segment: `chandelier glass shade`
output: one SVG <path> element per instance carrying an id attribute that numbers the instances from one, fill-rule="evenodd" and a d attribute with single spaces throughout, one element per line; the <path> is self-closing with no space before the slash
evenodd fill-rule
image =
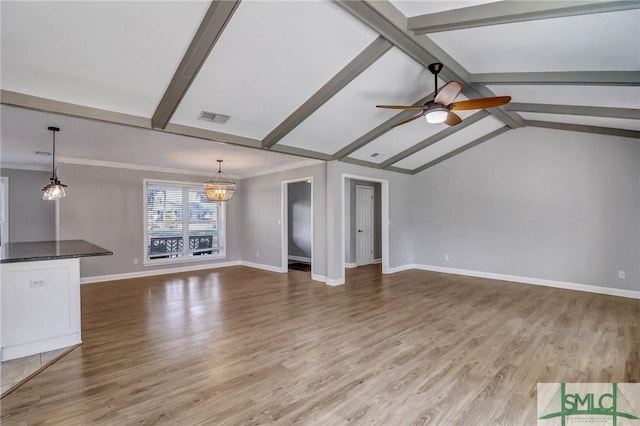
<path id="1" fill-rule="evenodd" d="M 56 170 L 55 155 L 55 133 L 60 130 L 58 127 L 48 127 L 48 130 L 52 131 L 53 136 L 52 159 L 52 176 L 49 184 L 42 188 L 43 193 L 42 200 L 57 200 L 66 196 L 65 188 L 67 185 L 62 184 L 58 178 Z"/>
<path id="2" fill-rule="evenodd" d="M 208 199 L 212 201 L 229 201 L 235 194 L 238 186 L 221 171 L 221 165 L 224 160 L 217 160 L 219 164 L 219 169 L 212 179 L 204 183 L 204 190 Z"/>

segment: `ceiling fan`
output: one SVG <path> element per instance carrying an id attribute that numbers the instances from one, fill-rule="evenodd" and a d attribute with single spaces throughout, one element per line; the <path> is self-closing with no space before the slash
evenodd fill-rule
<path id="1" fill-rule="evenodd" d="M 438 74 L 444 66 L 440 63 L 433 63 L 428 66 L 428 68 L 434 76 L 435 84 L 435 95 L 434 99 L 421 106 L 391 105 L 377 105 L 378 108 L 414 110 L 421 111 L 414 116 L 395 125 L 394 127 L 407 123 L 424 116 L 429 123 L 444 123 L 450 126 L 454 126 L 462 122 L 462 119 L 452 111 L 481 109 L 500 106 L 506 104 L 511 100 L 511 96 L 503 96 L 474 99 L 456 102 L 453 102 L 458 95 L 462 90 L 462 83 L 458 81 L 450 81 L 438 92 Z"/>

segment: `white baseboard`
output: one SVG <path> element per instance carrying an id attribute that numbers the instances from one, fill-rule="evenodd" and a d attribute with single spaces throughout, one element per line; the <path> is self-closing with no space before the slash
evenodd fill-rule
<path id="1" fill-rule="evenodd" d="M 85 277 L 81 278 L 80 283 L 83 284 L 87 284 L 119 280 L 152 276 L 194 271 L 241 265 L 241 261 L 231 261 L 229 262 L 223 262 L 180 267 L 157 269 L 147 270 L 135 272 L 99 276 Z"/>
<path id="2" fill-rule="evenodd" d="M 345 278 L 343 277 L 341 278 L 335 279 L 331 279 L 327 278 L 326 280 L 326 284 L 330 286 L 336 286 L 345 284 Z"/>
<path id="3" fill-rule="evenodd" d="M 327 279 L 326 276 L 312 273 L 311 276 L 311 278 L 312 280 L 321 282 L 326 283 Z"/>
<path id="4" fill-rule="evenodd" d="M 534 278 L 487 272 L 460 269 L 429 265 L 414 264 L 410 266 L 414 269 L 468 276 L 520 283 L 558 288 L 608 295 L 631 298 L 636 299 L 640 299 L 640 291 L 597 286 L 575 283 Z"/>
<path id="5" fill-rule="evenodd" d="M 407 265 L 403 265 L 391 267 L 391 266 L 385 271 L 382 272 L 386 274 L 391 274 L 408 270 L 413 269 L 416 267 L 412 264 L 405 264 Z"/>
<path id="6" fill-rule="evenodd" d="M 347 262 L 349 263 L 345 263 L 345 268 L 356 268 L 357 266 L 357 264 L 355 263 Z"/>
<path id="7" fill-rule="evenodd" d="M 380 264 L 382 263 L 382 259 L 380 258 L 376 259 L 374 259 L 372 263 L 375 264 Z"/>
<path id="8" fill-rule="evenodd" d="M 295 256 L 289 255 L 287 260 L 291 260 L 300 262 L 311 263 L 311 258 L 309 257 Z"/>
<path id="9" fill-rule="evenodd" d="M 257 263 L 245 261 L 240 261 L 239 263 L 240 265 L 258 269 L 279 273 L 286 273 L 288 269 L 284 269 L 281 267 Z"/>

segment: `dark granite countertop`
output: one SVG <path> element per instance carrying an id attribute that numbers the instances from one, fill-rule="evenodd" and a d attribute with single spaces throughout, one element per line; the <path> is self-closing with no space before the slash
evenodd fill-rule
<path id="1" fill-rule="evenodd" d="M 7 243 L 2 249 L 0 263 L 24 262 L 62 259 L 97 256 L 113 255 L 113 252 L 110 251 L 84 240 L 61 240 L 59 241 L 49 241 L 27 242 Z"/>

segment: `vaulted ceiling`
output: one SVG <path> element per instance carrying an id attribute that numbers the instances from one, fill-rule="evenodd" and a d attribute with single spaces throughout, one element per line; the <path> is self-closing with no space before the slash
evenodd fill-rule
<path id="1" fill-rule="evenodd" d="M 46 125 L 64 123 L 68 139 L 59 152 L 69 162 L 85 160 L 135 164 L 185 170 L 210 171 L 216 157 L 227 156 L 232 174 L 248 176 L 261 169 L 309 164 L 309 160 L 338 160 L 412 175 L 511 129 L 529 126 L 640 138 L 640 1 L 296 1 L 231 1 L 1 2 L 2 162 L 7 163 L 36 163 L 46 161 L 34 155 L 39 146 L 48 147 Z M 504 107 L 462 112 L 460 125 L 430 124 L 422 119 L 394 127 L 416 112 L 379 109 L 376 104 L 422 104 L 433 98 L 434 80 L 426 67 L 436 61 L 444 64 L 439 85 L 456 79 L 465 85 L 459 100 L 508 95 L 513 101 Z M 201 119 L 202 111 L 230 117 L 224 124 Z"/>

